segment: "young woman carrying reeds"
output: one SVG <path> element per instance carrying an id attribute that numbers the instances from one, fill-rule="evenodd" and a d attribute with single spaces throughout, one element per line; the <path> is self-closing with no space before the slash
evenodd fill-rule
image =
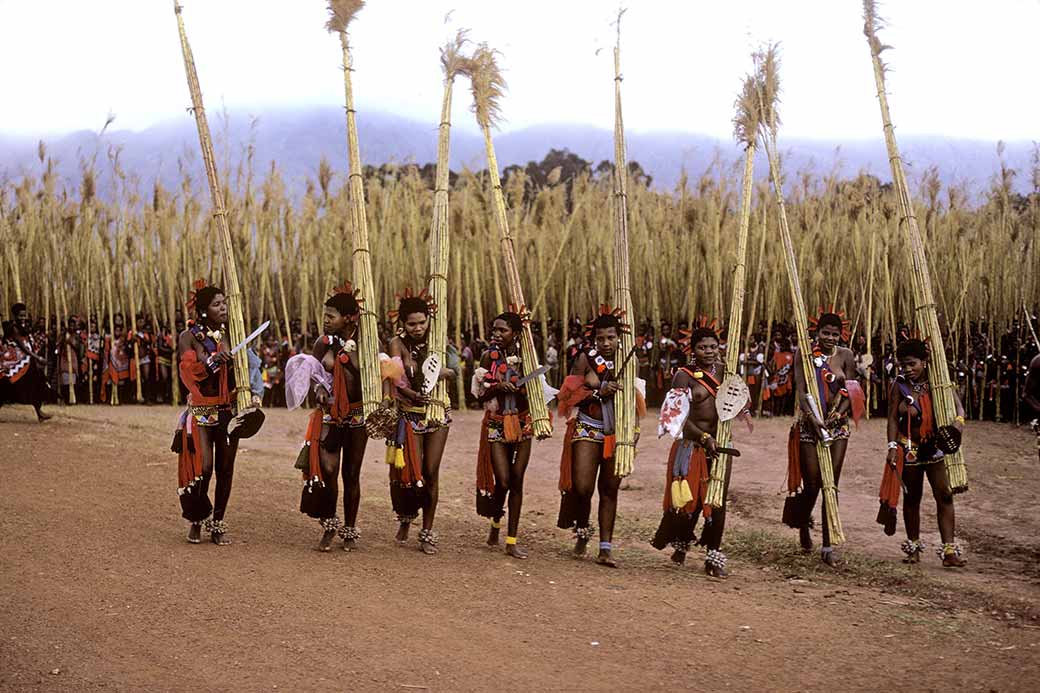
<path id="1" fill-rule="evenodd" d="M 403 545 L 407 540 L 411 523 L 422 509 L 422 528 L 418 537 L 420 550 L 427 555 L 437 554 L 437 541 L 433 528 L 439 493 L 439 469 L 449 431 L 450 416 L 443 423 L 427 419 L 427 406 L 436 381 L 455 377 L 455 373 L 441 364 L 428 361 L 429 350 L 430 319 L 438 309 L 432 298 L 425 290 L 416 295 L 407 289 L 398 299 L 398 306 L 390 312 L 390 319 L 397 325 L 398 333 L 390 342 L 388 349 L 389 356 L 400 363 L 402 373 L 397 383 L 384 379 L 384 396 L 393 397 L 400 415 L 396 435 L 387 440 L 390 475 L 391 499 L 399 524 L 396 540 Z M 428 373 L 427 363 L 438 368 Z"/>
<path id="2" fill-rule="evenodd" d="M 621 478 L 615 473 L 614 454 L 616 449 L 614 399 L 622 391 L 619 379 L 622 363 L 618 361 L 619 335 L 629 327 L 621 321 L 622 311 L 604 305 L 588 330 L 588 342 L 592 344 L 576 360 L 557 397 L 559 405 L 558 413 L 568 421 L 561 458 L 559 485 L 562 496 L 557 526 L 563 529 L 573 529 L 575 537 L 574 557 L 585 556 L 588 542 L 594 531 L 589 522 L 593 492 L 598 488 L 599 494 L 598 518 L 600 522 L 598 564 L 610 567 L 618 567 L 612 555 L 612 540 Z M 637 392 L 637 412 L 640 417 L 646 408 Z"/>
<path id="3" fill-rule="evenodd" d="M 183 517 L 191 523 L 188 538 L 189 543 L 200 543 L 203 526 L 211 533 L 211 541 L 219 546 L 229 544 L 225 514 L 231 491 L 238 438 L 228 436 L 228 425 L 232 419 L 236 376 L 230 345 L 226 344 L 228 307 L 223 290 L 199 280 L 187 308 L 196 312 L 198 320 L 189 322 L 188 327 L 178 338 L 178 358 L 180 379 L 188 391 L 187 409 L 182 415 L 173 449 L 179 453 L 178 488 Z M 215 471 L 217 477 L 214 502 L 210 502 L 208 495 L 209 482 Z"/>
<path id="4" fill-rule="evenodd" d="M 669 545 L 673 547 L 672 562 L 682 565 L 694 540 L 698 515 L 703 514 L 705 519 L 700 539 L 697 543 L 707 549 L 704 567 L 707 576 L 726 578 L 726 557 L 720 549 L 725 523 L 726 507 L 713 508 L 705 502 L 711 469 L 718 455 L 716 438 L 719 422 L 715 401 L 720 386 L 725 377 L 725 366 L 719 359 L 719 338 L 712 327 L 696 327 L 689 336 L 680 340 L 689 362 L 675 373 L 670 390 L 662 403 L 659 433 L 670 432 L 676 439 L 671 448 L 667 463 L 667 479 L 664 497 L 664 515 L 651 544 L 661 551 Z M 731 465 L 727 465 L 724 483 L 727 489 Z"/>
<path id="5" fill-rule="evenodd" d="M 514 558 L 523 559 L 529 554 L 517 543 L 525 474 L 530 455 L 533 425 L 525 389 L 520 380 L 524 371 L 520 347 L 520 337 L 526 317 L 518 310 L 512 309 L 495 317 L 492 327 L 492 343 L 482 356 L 473 380 L 473 394 L 485 408 L 478 454 L 477 477 L 477 513 L 492 520 L 487 542 L 488 546 L 495 547 L 499 545 L 501 522 L 508 497 L 508 520 L 505 552 Z"/>
<path id="6" fill-rule="evenodd" d="M 3 322 L 0 346 L 0 406 L 6 403 L 28 404 L 32 405 L 40 423 L 52 417 L 42 411 L 42 406 L 49 396 L 49 389 L 43 371 L 33 350 L 33 345 L 30 334 L 31 326 L 26 305 L 19 303 L 12 307 L 13 320 Z"/>
<path id="7" fill-rule="evenodd" d="M 334 289 L 323 308 L 323 335 L 315 341 L 311 355 L 301 354 L 292 358 L 286 368 L 286 393 L 292 409 L 306 397 L 306 389 L 292 394 L 294 365 L 307 362 L 314 373 L 302 383 L 312 382 L 317 407 L 312 414 L 307 431 L 307 442 L 298 465 L 303 470 L 305 483 L 301 498 L 300 511 L 318 520 L 323 530 L 317 549 L 328 552 L 337 533 L 343 541 L 343 551 L 355 550 L 360 538 L 356 523 L 360 500 L 360 473 L 368 438 L 362 406 L 361 382 L 357 343 L 361 306 L 358 292 L 349 284 Z M 339 480 L 342 473 L 344 522 L 337 517 Z"/>
<path id="8" fill-rule="evenodd" d="M 953 495 L 943 457 L 958 451 L 965 420 L 963 407 L 959 397 L 954 393 L 956 416 L 953 425 L 939 426 L 935 419 L 934 396 L 929 377 L 929 346 L 919 339 L 909 339 L 898 345 L 896 353 L 902 374 L 891 384 L 888 396 L 888 445 L 887 462 L 880 489 L 881 506 L 877 521 L 884 525 L 886 534 L 894 535 L 900 490 L 905 490 L 903 515 L 907 538 L 901 547 L 906 555 L 904 562 L 914 564 L 919 562 L 924 545 L 920 540 L 920 505 L 923 493 L 923 480 L 927 476 L 937 507 L 937 516 L 942 545 L 937 551 L 944 567 L 960 567 L 967 565 L 955 540 L 955 516 Z"/>
<path id="9" fill-rule="evenodd" d="M 804 376 L 800 369 L 795 369 L 796 400 L 798 405 L 797 419 L 790 433 L 788 483 L 794 494 L 785 508 L 785 523 L 799 529 L 800 543 L 804 551 L 811 551 L 813 547 L 811 532 L 812 514 L 822 486 L 817 449 L 819 438 L 829 442 L 835 485 L 838 485 L 851 431 L 849 416 L 854 413 L 856 420 L 862 415 L 865 405 L 862 390 L 858 387 L 855 356 L 849 348 L 840 345 L 840 339 L 848 340 L 848 325 L 841 315 L 833 312 L 824 312 L 815 320 L 810 320 L 810 329 L 815 329 L 815 341 L 811 346 L 817 387 L 823 402 L 810 402 Z M 821 561 L 832 567 L 837 565 L 837 558 L 833 552 L 828 521 L 824 512 L 823 519 Z"/>

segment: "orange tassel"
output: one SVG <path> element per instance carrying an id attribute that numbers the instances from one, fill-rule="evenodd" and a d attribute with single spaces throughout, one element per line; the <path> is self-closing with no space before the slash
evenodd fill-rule
<path id="1" fill-rule="evenodd" d="M 894 467 L 886 462 L 880 487 L 879 496 L 881 503 L 894 510 L 898 507 L 902 485 L 901 478 L 904 465 L 904 450 L 901 445 L 898 450 L 896 466 Z"/>
<path id="2" fill-rule="evenodd" d="M 314 409 L 309 418 L 306 435 L 306 439 L 309 443 L 308 458 L 309 466 L 308 470 L 304 474 L 304 481 L 316 478 L 322 478 L 319 455 L 321 431 L 323 423 L 323 412 L 319 409 Z"/>
<path id="3" fill-rule="evenodd" d="M 492 416 L 491 412 L 486 412 L 480 430 L 480 438 L 476 471 L 476 486 L 478 490 L 488 494 L 493 493 L 495 488 L 495 483 L 491 461 L 490 444 L 487 440 L 488 426 Z"/>
<path id="4" fill-rule="evenodd" d="M 609 434 L 604 437 L 603 446 L 603 459 L 610 459 L 614 456 L 616 445 L 616 434 Z"/>
<path id="5" fill-rule="evenodd" d="M 505 442 L 510 443 L 515 443 L 521 441 L 522 433 L 518 414 L 513 414 L 506 414 L 503 418 L 503 437 Z"/>
<path id="6" fill-rule="evenodd" d="M 921 414 L 920 435 L 920 440 L 923 441 L 931 437 L 933 430 L 934 417 L 930 393 L 922 393 L 919 398 L 917 403 L 920 409 Z"/>

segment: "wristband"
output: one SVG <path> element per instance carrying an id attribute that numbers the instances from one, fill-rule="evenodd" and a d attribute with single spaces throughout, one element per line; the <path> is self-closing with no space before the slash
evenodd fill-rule
<path id="1" fill-rule="evenodd" d="M 707 432 L 702 432 L 699 442 L 702 445 L 706 444 L 707 442 L 711 437 L 711 435 Z"/>
<path id="2" fill-rule="evenodd" d="M 966 421 L 964 416 L 957 415 L 954 420 L 957 423 L 961 424 L 962 426 L 965 425 Z"/>
<path id="3" fill-rule="evenodd" d="M 888 444 L 888 449 L 890 450 L 894 450 L 898 448 L 899 447 L 899 443 L 895 441 L 889 441 Z"/>

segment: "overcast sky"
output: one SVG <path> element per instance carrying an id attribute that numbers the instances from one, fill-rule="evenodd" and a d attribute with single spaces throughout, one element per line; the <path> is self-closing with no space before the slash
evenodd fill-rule
<path id="1" fill-rule="evenodd" d="M 863 34 L 859 0 L 628 0 L 622 26 L 625 126 L 632 131 L 673 130 L 729 136 L 735 95 L 750 64 L 750 50 L 764 40 L 782 43 L 783 135 L 833 139 L 879 137 L 880 127 L 869 54 Z M 366 111 L 388 111 L 426 121 L 437 120 L 441 93 L 438 47 L 459 27 L 469 27 L 472 38 L 498 48 L 510 91 L 503 104 L 504 131 L 542 123 L 583 123 L 610 128 L 613 121 L 612 47 L 614 0 L 370 0 L 350 27 L 356 72 L 355 97 L 360 119 Z M 109 111 L 117 116 L 115 127 L 138 130 L 161 121 L 184 117 L 189 102 L 171 0 L 0 0 L 0 63 L 3 67 L 2 134 L 50 134 L 82 128 L 99 129 Z M 1040 0 L 898 0 L 880 6 L 889 26 L 881 38 L 895 49 L 889 51 L 891 106 L 900 133 L 987 139 L 1040 139 L 1040 90 L 1036 90 L 1036 32 L 1040 24 Z M 207 106 L 248 111 L 343 103 L 338 41 L 324 31 L 325 0 L 181 0 Z M 461 79 L 454 117 L 456 125 L 470 126 L 468 84 Z"/>

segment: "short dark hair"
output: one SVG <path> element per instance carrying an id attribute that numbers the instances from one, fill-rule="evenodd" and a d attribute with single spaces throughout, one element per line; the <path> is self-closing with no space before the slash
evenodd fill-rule
<path id="1" fill-rule="evenodd" d="M 613 328 L 619 332 L 621 331 L 621 321 L 617 316 L 611 313 L 600 314 L 592 323 L 591 328 L 593 335 L 596 330 Z"/>
<path id="2" fill-rule="evenodd" d="M 518 313 L 506 311 L 496 316 L 492 321 L 503 320 L 513 332 L 521 332 L 523 325 L 523 321 L 521 317 Z"/>
<path id="3" fill-rule="evenodd" d="M 401 298 L 398 307 L 397 321 L 403 323 L 409 315 L 416 313 L 421 313 L 429 318 L 430 314 L 430 306 L 426 300 L 417 296 L 407 296 Z"/>
<path id="4" fill-rule="evenodd" d="M 706 338 L 713 338 L 717 343 L 720 342 L 719 337 L 715 331 L 708 327 L 698 327 L 691 332 L 689 340 L 689 345 L 691 352 L 698 342 Z"/>
<path id="5" fill-rule="evenodd" d="M 11 305 L 11 315 L 13 316 L 22 311 L 27 311 L 27 307 L 25 303 L 18 302 Z"/>
<path id="6" fill-rule="evenodd" d="M 927 361 L 929 357 L 929 350 L 928 346 L 924 341 L 917 339 L 906 339 L 897 346 L 896 355 L 898 359 L 910 357 L 916 358 L 923 361 Z"/>
<path id="7" fill-rule="evenodd" d="M 333 308 L 338 311 L 342 316 L 353 317 L 361 314 L 360 305 L 353 293 L 341 292 L 332 295 L 326 300 L 324 306 Z"/>
<path id="8" fill-rule="evenodd" d="M 826 312 L 819 316 L 817 323 L 817 332 L 826 326 L 831 326 L 836 328 L 839 332 L 842 331 L 844 326 L 842 318 L 838 314 L 831 312 Z"/>
<path id="9" fill-rule="evenodd" d="M 218 295 L 224 295 L 223 289 L 215 286 L 205 286 L 197 291 L 195 295 L 195 310 L 200 316 L 206 311 L 213 300 Z"/>

